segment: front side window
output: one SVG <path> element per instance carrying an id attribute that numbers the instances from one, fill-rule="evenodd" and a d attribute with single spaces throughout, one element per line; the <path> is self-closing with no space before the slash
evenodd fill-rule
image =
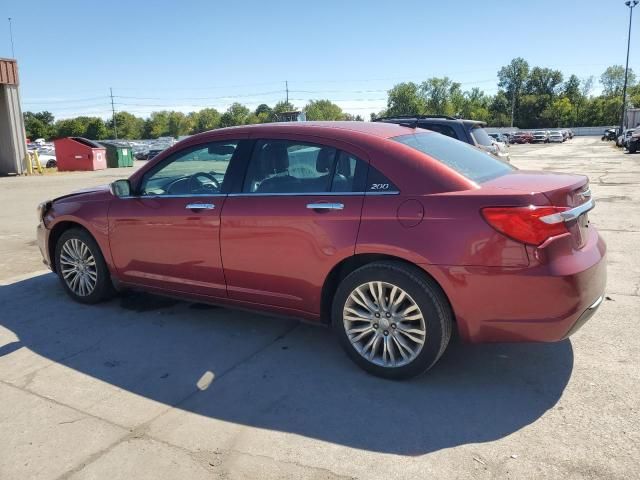
<path id="1" fill-rule="evenodd" d="M 445 136 L 426 133 L 412 134 L 395 137 L 391 139 L 421 152 L 453 169 L 470 180 L 480 183 L 505 174 L 516 168 L 484 152 L 465 143 L 451 139 Z"/>
<path id="2" fill-rule="evenodd" d="M 226 141 L 224 142 L 216 142 L 189 148 L 184 151 L 174 154 L 156 168 L 144 176 L 141 188 L 141 196 L 209 195 L 221 193 L 226 172 L 232 157 L 238 145 L 238 141 Z"/>

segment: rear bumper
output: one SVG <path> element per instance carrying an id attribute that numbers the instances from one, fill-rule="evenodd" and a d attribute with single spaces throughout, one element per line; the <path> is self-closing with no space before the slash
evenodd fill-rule
<path id="1" fill-rule="evenodd" d="M 430 266 L 425 268 L 440 283 L 451 302 L 460 335 L 463 340 L 472 343 L 499 342 L 550 342 L 562 340 L 575 332 L 591 318 L 601 303 L 606 285 L 606 245 L 597 232 L 593 231 L 584 248 L 569 255 L 558 255 L 546 264 L 523 268 Z"/>

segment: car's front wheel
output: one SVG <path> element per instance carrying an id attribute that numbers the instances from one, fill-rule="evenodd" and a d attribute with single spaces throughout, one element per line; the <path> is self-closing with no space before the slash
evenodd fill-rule
<path id="1" fill-rule="evenodd" d="M 91 235 L 85 229 L 73 228 L 64 232 L 59 238 L 56 244 L 55 255 L 56 271 L 66 292 L 76 301 L 89 304 L 97 303 L 110 297 L 114 290 L 106 263 L 98 245 Z"/>
<path id="2" fill-rule="evenodd" d="M 398 262 L 385 262 L 370 263 L 349 274 L 339 286 L 333 301 L 332 319 L 334 327 L 344 348 L 353 361 L 369 373 L 391 379 L 402 379 L 416 376 L 431 368 L 444 352 L 451 335 L 453 319 L 451 309 L 445 296 L 437 284 L 417 268 Z"/>

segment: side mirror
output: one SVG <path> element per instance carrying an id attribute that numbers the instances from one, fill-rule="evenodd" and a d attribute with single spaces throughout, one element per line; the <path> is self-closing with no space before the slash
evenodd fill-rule
<path id="1" fill-rule="evenodd" d="M 131 196 L 131 185 L 128 179 L 122 179 L 114 181 L 110 185 L 110 190 L 113 195 L 119 198 Z"/>

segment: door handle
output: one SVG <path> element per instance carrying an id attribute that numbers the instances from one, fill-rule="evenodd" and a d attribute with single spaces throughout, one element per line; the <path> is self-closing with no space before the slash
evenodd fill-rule
<path id="1" fill-rule="evenodd" d="M 194 210 L 213 210 L 215 207 L 215 205 L 210 203 L 189 203 L 191 204 L 187 204 L 185 208 L 187 209 Z"/>
<path id="2" fill-rule="evenodd" d="M 344 208 L 344 204 L 340 203 L 310 203 L 306 205 L 307 209 L 318 210 L 343 210 Z"/>

